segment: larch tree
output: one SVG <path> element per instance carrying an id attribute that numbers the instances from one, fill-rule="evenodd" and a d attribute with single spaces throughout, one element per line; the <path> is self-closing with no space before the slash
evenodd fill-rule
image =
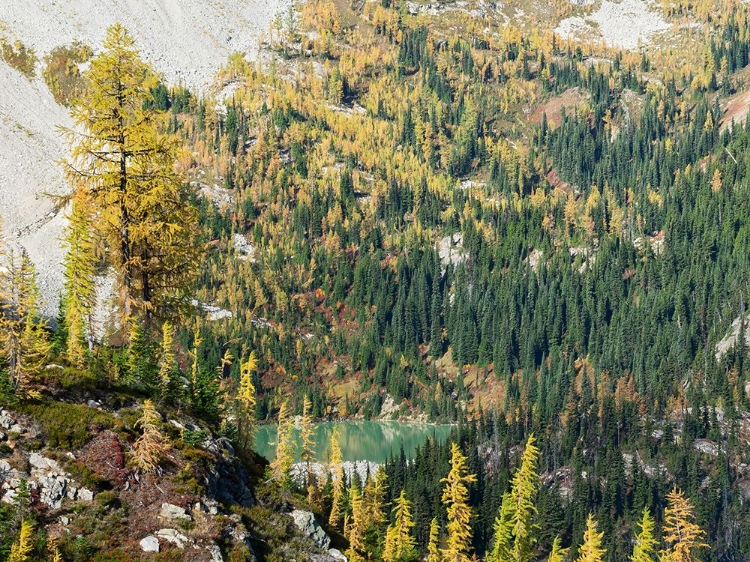
<path id="1" fill-rule="evenodd" d="M 155 317 L 168 317 L 180 308 L 189 306 L 189 297 L 198 263 L 198 213 L 189 200 L 189 192 L 174 169 L 179 146 L 176 138 L 163 132 L 166 128 L 165 115 L 154 110 L 151 89 L 158 81 L 147 64 L 142 61 L 127 30 L 118 23 L 107 29 L 103 51 L 92 59 L 85 77 L 87 87 L 82 97 L 73 104 L 72 117 L 77 127 L 68 131 L 72 157 L 66 168 L 67 176 L 77 188 L 85 190 L 93 206 L 93 223 L 106 243 L 111 262 L 118 274 L 118 283 L 125 326 L 135 319 L 150 321 Z"/>
<path id="2" fill-rule="evenodd" d="M 176 356 L 174 348 L 175 329 L 170 321 L 165 321 L 162 327 L 162 336 L 161 353 L 159 359 L 159 371 L 158 376 L 159 392 L 162 399 L 166 399 L 169 396 L 172 389 L 176 371 Z"/>
<path id="3" fill-rule="evenodd" d="M 133 459 L 134 463 L 137 467 L 145 472 L 153 472 L 157 470 L 164 457 L 167 439 L 159 428 L 161 421 L 161 416 L 151 400 L 145 400 L 143 404 L 143 412 L 141 417 L 136 424 L 141 429 L 142 433 L 133 446 Z"/>
<path id="4" fill-rule="evenodd" d="M 254 351 L 249 354 L 248 359 L 240 364 L 240 378 L 239 387 L 236 398 L 237 408 L 237 422 L 239 450 L 245 452 L 251 451 L 254 443 L 256 396 L 256 389 L 252 379 L 252 374 L 257 368 L 257 360 Z"/>
<path id="5" fill-rule="evenodd" d="M 659 553 L 660 560 L 667 562 L 693 562 L 698 559 L 696 550 L 709 546 L 703 542 L 706 533 L 695 523 L 694 508 L 689 499 L 685 497 L 682 491 L 675 487 L 667 496 L 668 504 L 664 513 L 663 540 L 669 547 Z"/>
<path id="6" fill-rule="evenodd" d="M 12 545 L 8 560 L 8 562 L 26 562 L 30 560 L 30 556 L 34 548 L 33 531 L 33 524 L 31 521 L 24 519 L 21 524 L 18 539 Z"/>
<path id="7" fill-rule="evenodd" d="M 583 538 L 583 542 L 579 548 L 578 555 L 576 562 L 601 562 L 606 551 L 602 546 L 602 540 L 605 533 L 597 531 L 597 523 L 590 513 L 587 519 L 586 529 Z"/>
<path id="8" fill-rule="evenodd" d="M 366 514 L 364 512 L 363 498 L 361 493 L 356 486 L 352 486 L 349 491 L 349 502 L 351 510 L 351 518 L 347 529 L 346 536 L 349 542 L 349 549 L 344 553 L 350 562 L 359 562 L 364 560 L 365 549 L 364 532 Z"/>
<path id="9" fill-rule="evenodd" d="M 394 516 L 394 522 L 387 528 L 383 558 L 383 562 L 411 562 L 417 559 L 416 543 L 415 539 L 412 535 L 411 530 L 414 526 L 411 513 L 411 504 L 406 498 L 403 488 L 393 510 Z"/>
<path id="10" fill-rule="evenodd" d="M 553 540 L 552 548 L 548 557 L 547 562 L 562 562 L 566 557 L 568 553 L 569 549 L 561 547 L 561 541 L 559 536 Z"/>
<path id="11" fill-rule="evenodd" d="M 5 266 L 0 273 L 0 354 L 6 366 L 14 389 L 26 391 L 33 378 L 42 371 L 51 347 L 49 341 L 47 329 L 40 314 L 40 297 L 36 282 L 36 275 L 33 265 L 24 250 L 18 255 L 12 251 L 7 254 Z"/>
<path id="12" fill-rule="evenodd" d="M 489 560 L 493 562 L 529 562 L 533 556 L 533 547 L 536 541 L 534 532 L 537 527 L 534 522 L 537 512 L 534 502 L 540 483 L 538 472 L 536 467 L 539 455 L 539 450 L 535 445 L 533 433 L 528 439 L 521 461 L 521 465 L 512 478 L 511 491 L 503 496 L 500 512 L 495 522 L 495 541 Z"/>
<path id="13" fill-rule="evenodd" d="M 634 549 L 630 559 L 631 562 L 653 562 L 658 542 L 654 536 L 655 524 L 654 519 L 652 518 L 648 509 L 644 508 L 639 526 L 640 526 L 640 531 L 636 537 Z"/>
<path id="14" fill-rule="evenodd" d="M 345 488 L 342 453 L 338 442 L 339 436 L 339 426 L 335 425 L 332 432 L 330 446 L 329 473 L 332 479 L 332 496 L 331 507 L 328 522 L 332 527 L 337 527 L 341 519 L 341 515 L 343 496 Z"/>
<path id="15" fill-rule="evenodd" d="M 469 495 L 467 485 L 476 482 L 476 475 L 468 473 L 467 460 L 456 443 L 452 443 L 450 469 L 448 476 L 440 481 L 445 484 L 442 495 L 442 501 L 447 509 L 446 546 L 442 551 L 444 562 L 469 562 L 470 557 L 472 538 L 472 527 L 471 522 L 473 515 L 471 507 L 468 503 Z"/>
<path id="16" fill-rule="evenodd" d="M 387 487 L 386 481 L 388 476 L 382 466 L 377 469 L 374 476 L 369 477 L 363 493 L 363 512 L 364 518 L 363 523 L 365 544 L 367 551 L 372 553 L 376 551 L 381 547 L 387 519 L 386 509 L 387 505 L 386 497 Z"/>
<path id="17" fill-rule="evenodd" d="M 428 543 L 427 558 L 427 562 L 442 562 L 442 556 L 439 548 L 440 526 L 437 518 L 433 518 L 430 525 L 429 539 Z"/>
<path id="18" fill-rule="evenodd" d="M 87 341 L 91 342 L 92 332 L 91 327 L 93 310 L 95 303 L 95 276 L 96 270 L 95 242 L 92 232 L 93 228 L 90 217 L 91 206 L 86 191 L 78 188 L 74 194 L 65 234 L 64 243 L 67 249 L 64 262 L 63 316 L 67 333 L 66 353 L 68 360 L 79 368 L 83 368 L 89 347 Z"/>
<path id="19" fill-rule="evenodd" d="M 300 425 L 301 455 L 302 462 L 305 463 L 306 476 L 308 479 L 308 484 L 312 471 L 311 466 L 315 458 L 315 450 L 314 431 L 311 412 L 312 408 L 312 404 L 307 394 L 303 398 L 303 410 Z"/>
<path id="20" fill-rule="evenodd" d="M 285 400 L 281 406 L 278 416 L 277 442 L 276 455 L 270 466 L 274 479 L 283 486 L 288 486 L 290 483 L 290 472 L 294 462 L 294 457 L 295 449 L 293 441 L 293 421 L 288 410 L 288 404 Z"/>

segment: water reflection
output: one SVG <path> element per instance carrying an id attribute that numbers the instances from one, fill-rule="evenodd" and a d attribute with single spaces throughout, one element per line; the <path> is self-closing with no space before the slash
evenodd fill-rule
<path id="1" fill-rule="evenodd" d="M 413 458 L 416 448 L 424 444 L 428 436 L 441 441 L 447 439 L 452 426 L 419 424 L 391 421 L 345 421 L 343 422 L 327 422 L 315 424 L 314 436 L 316 445 L 315 452 L 316 460 L 327 463 L 330 453 L 330 440 L 334 425 L 339 425 L 339 443 L 342 451 L 343 461 L 367 460 L 377 463 L 383 463 L 393 453 L 397 455 L 402 444 L 407 458 Z M 275 425 L 266 425 L 258 428 L 256 435 L 256 451 L 270 461 L 275 456 L 277 429 Z M 294 436 L 299 449 L 299 432 L 295 429 Z M 299 452 L 296 461 L 299 461 Z"/>

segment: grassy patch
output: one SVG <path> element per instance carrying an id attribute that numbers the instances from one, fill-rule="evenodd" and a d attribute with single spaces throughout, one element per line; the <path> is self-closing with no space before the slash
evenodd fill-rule
<path id="1" fill-rule="evenodd" d="M 46 401 L 38 403 L 20 403 L 17 408 L 20 413 L 28 415 L 34 419 L 40 426 L 49 446 L 53 448 L 74 449 L 82 447 L 99 431 L 106 429 L 117 429 L 118 423 L 114 417 L 107 413 L 82 404 L 73 404 L 51 401 Z"/>

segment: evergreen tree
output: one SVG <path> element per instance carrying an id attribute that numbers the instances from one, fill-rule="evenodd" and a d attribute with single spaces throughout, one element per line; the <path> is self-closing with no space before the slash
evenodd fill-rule
<path id="1" fill-rule="evenodd" d="M 90 206 L 86 192 L 78 188 L 73 195 L 71 212 L 68 219 L 64 243 L 67 248 L 64 263 L 64 271 L 63 308 L 65 324 L 67 331 L 67 344 L 66 353 L 69 361 L 80 368 L 84 366 L 87 353 L 87 342 L 92 337 L 91 328 L 91 318 L 95 302 L 95 244 L 92 234 L 93 227 L 89 218 Z"/>
<path id="2" fill-rule="evenodd" d="M 458 445 L 454 441 L 451 445 L 451 457 L 450 464 L 451 468 L 447 477 L 440 481 L 445 484 L 441 500 L 447 509 L 446 546 L 442 551 L 444 560 L 448 562 L 469 562 L 472 540 L 472 528 L 471 521 L 473 517 L 472 509 L 468 502 L 469 494 L 467 486 L 472 483 L 476 482 L 476 475 L 468 473 L 467 459 L 462 453 Z"/>

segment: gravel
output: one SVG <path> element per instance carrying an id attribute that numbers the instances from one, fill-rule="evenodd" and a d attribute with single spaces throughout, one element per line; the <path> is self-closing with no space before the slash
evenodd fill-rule
<path id="1" fill-rule="evenodd" d="M 266 32 L 275 13 L 286 8 L 288 0 L 14 0 L 0 2 L 0 24 L 27 46 L 35 47 L 37 54 L 46 54 L 54 48 L 79 39 L 93 46 L 96 51 L 101 46 L 107 28 L 118 21 L 129 29 L 143 55 L 172 84 L 183 83 L 193 90 L 205 92 L 212 81 L 218 67 L 225 63 L 229 54 L 236 51 L 247 53 L 252 59 L 256 53 L 260 34 Z"/>
<path id="2" fill-rule="evenodd" d="M 577 16 L 568 18 L 560 22 L 555 32 L 564 38 L 573 37 L 588 39 L 595 35 L 599 34 L 609 45 L 627 50 L 635 50 L 641 45 L 646 45 L 654 34 L 670 30 L 671 26 L 653 6 L 652 2 L 641 0 L 622 0 L 618 2 L 607 0 L 602 0 L 600 7 L 589 16 L 584 18 Z"/>

